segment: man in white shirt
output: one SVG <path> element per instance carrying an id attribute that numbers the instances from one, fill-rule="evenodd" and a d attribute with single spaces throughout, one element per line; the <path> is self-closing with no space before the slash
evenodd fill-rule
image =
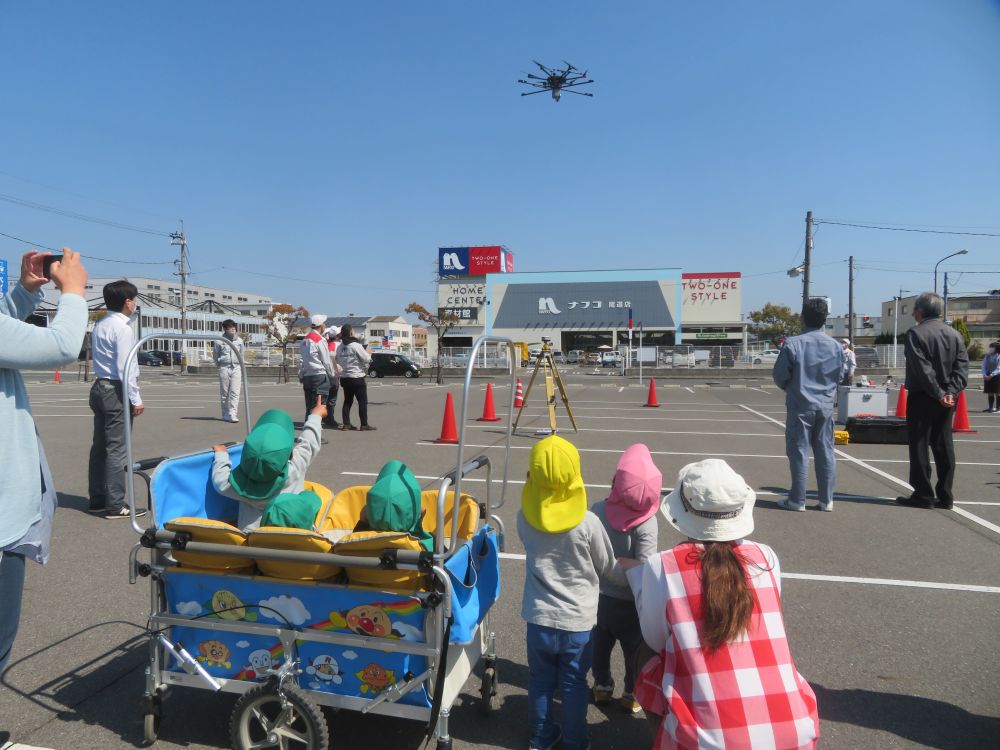
<path id="1" fill-rule="evenodd" d="M 326 405 L 331 385 L 335 378 L 334 368 L 331 361 L 328 343 L 324 335 L 327 315 L 317 314 L 310 317 L 311 331 L 302 340 L 300 346 L 301 361 L 298 373 L 299 381 L 303 385 L 306 407 L 305 418 L 308 418 L 311 409 L 316 406 L 318 397 Z"/>
<path id="2" fill-rule="evenodd" d="M 243 341 L 237 334 L 237 326 L 234 320 L 228 319 L 223 322 L 223 335 L 239 353 L 239 355 L 227 344 L 213 343 L 213 358 L 219 369 L 220 397 L 223 421 L 233 423 L 238 422 L 238 409 L 242 387 L 242 370 L 239 358 L 243 356 Z"/>
<path id="3" fill-rule="evenodd" d="M 94 414 L 94 433 L 89 464 L 89 511 L 110 518 L 128 518 L 129 514 L 126 498 L 125 475 L 126 453 L 124 429 L 127 396 L 129 418 L 139 416 L 144 410 L 138 386 L 138 368 L 133 359 L 129 383 L 123 384 L 124 366 L 135 340 L 128 320 L 136 309 L 137 288 L 125 279 L 105 284 L 103 294 L 108 312 L 95 326 L 91 336 L 91 344 L 95 381 L 90 392 L 90 407 Z M 137 509 L 137 516 L 146 513 Z"/>

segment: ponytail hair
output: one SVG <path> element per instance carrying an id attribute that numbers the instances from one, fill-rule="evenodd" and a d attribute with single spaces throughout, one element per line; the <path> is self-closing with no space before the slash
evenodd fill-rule
<path id="1" fill-rule="evenodd" d="M 748 628 L 755 603 L 754 595 L 749 583 L 744 563 L 731 542 L 704 542 L 705 547 L 700 557 L 702 568 L 703 647 L 710 653 L 722 646 L 737 639 Z"/>

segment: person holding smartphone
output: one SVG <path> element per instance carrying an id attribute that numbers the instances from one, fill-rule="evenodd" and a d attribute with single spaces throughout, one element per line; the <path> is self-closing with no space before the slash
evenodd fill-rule
<path id="1" fill-rule="evenodd" d="M 87 273 L 77 253 L 65 248 L 62 257 L 31 250 L 22 257 L 20 282 L 7 294 L 0 297 L 0 429 L 4 433 L 0 445 L 0 569 L 0 673 L 7 663 L 17 630 L 24 584 L 26 558 L 43 564 L 48 560 L 52 525 L 57 499 L 51 473 L 36 430 L 20 370 L 28 368 L 57 368 L 76 359 L 86 330 L 87 308 L 84 296 Z M 51 278 L 62 293 L 54 320 L 44 328 L 25 322 L 43 298 L 41 288 L 49 281 L 45 273 L 46 258 L 57 258 L 49 263 Z"/>
<path id="2" fill-rule="evenodd" d="M 89 404 L 94 416 L 94 431 L 89 463 L 89 511 L 109 519 L 128 518 L 130 513 L 126 500 L 126 455 L 124 419 L 140 416 L 144 410 L 138 384 L 138 368 L 134 359 L 128 384 L 123 383 L 125 365 L 135 341 L 130 321 L 136 310 L 138 289 L 129 281 L 122 279 L 107 283 L 102 290 L 108 313 L 95 324 L 91 338 L 95 381 L 90 391 Z M 136 516 L 144 515 L 146 511 L 137 511 Z"/>

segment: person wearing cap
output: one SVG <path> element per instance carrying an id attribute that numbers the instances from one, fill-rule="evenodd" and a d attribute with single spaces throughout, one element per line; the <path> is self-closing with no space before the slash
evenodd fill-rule
<path id="1" fill-rule="evenodd" d="M 261 527 L 271 526 L 276 527 L 293 528 L 314 531 L 316 518 L 322 506 L 322 501 L 318 494 L 310 490 L 306 490 L 298 493 L 282 493 L 273 498 L 267 505 L 262 515 L 260 522 Z"/>
<path id="2" fill-rule="evenodd" d="M 843 338 L 841 342 L 845 356 L 844 375 L 841 385 L 852 386 L 854 375 L 857 368 L 857 360 L 853 345 L 849 338 Z"/>
<path id="3" fill-rule="evenodd" d="M 363 432 L 377 429 L 368 423 L 368 408 L 367 387 L 365 377 L 371 361 L 371 356 L 357 338 L 354 337 L 352 325 L 344 325 L 341 329 L 341 343 L 336 352 L 336 360 L 341 369 L 340 381 L 344 391 L 344 399 L 342 409 L 342 430 L 354 430 L 359 429 L 350 423 L 350 412 L 355 399 L 357 399 L 360 428 Z"/>
<path id="4" fill-rule="evenodd" d="M 684 466 L 661 511 L 669 523 L 688 539 L 665 552 L 652 556 L 644 563 L 623 561 L 637 604 L 643 639 L 653 654 L 637 677 L 636 696 L 657 730 L 653 750 L 719 750 L 756 747 L 778 750 L 814 749 L 820 733 L 815 693 L 796 669 L 790 652 L 781 611 L 781 576 L 777 556 L 768 546 L 746 539 L 753 531 L 754 490 L 722 459 L 708 459 Z"/>
<path id="5" fill-rule="evenodd" d="M 325 425 L 334 429 L 339 429 L 339 424 L 336 420 L 336 405 L 340 382 L 341 367 L 336 361 L 335 355 L 339 344 L 340 326 L 332 325 L 325 330 L 328 343 L 328 349 L 334 374 L 330 382 L 330 387 L 327 400 L 328 415 L 324 421 Z"/>
<path id="6" fill-rule="evenodd" d="M 311 462 L 320 451 L 322 420 L 327 410 L 319 396 L 306 420 L 300 436 L 296 440 L 291 417 L 283 411 L 273 409 L 263 412 L 244 443 L 240 463 L 234 468 L 227 448 L 222 445 L 212 446 L 215 453 L 211 476 L 212 485 L 219 494 L 239 502 L 238 526 L 245 531 L 255 528 L 260 524 L 263 511 L 271 500 L 280 494 L 303 492 L 306 472 Z"/>
<path id="7" fill-rule="evenodd" d="M 310 317 L 311 330 L 300 342 L 300 364 L 298 372 L 299 381 L 303 386 L 307 419 L 318 397 L 325 403 L 328 397 L 331 382 L 336 378 L 331 360 L 328 343 L 324 335 L 327 315 L 317 314 Z"/>
<path id="8" fill-rule="evenodd" d="M 530 453 L 528 475 L 522 493 L 522 502 L 516 526 L 526 554 L 525 584 L 522 600 L 522 617 L 527 622 L 528 689 L 531 735 L 530 750 L 549 750 L 561 742 L 562 750 L 586 750 L 589 746 L 586 718 L 589 694 L 587 677 L 592 661 L 592 630 L 596 624 L 600 579 L 623 586 L 627 581 L 600 518 L 587 509 L 587 500 L 577 448 L 556 434 L 536 443 Z M 553 695 L 558 689 L 562 696 L 562 728 L 554 720 Z"/>
<path id="9" fill-rule="evenodd" d="M 649 449 L 645 444 L 634 444 L 625 450 L 618 462 L 608 498 L 590 508 L 602 523 L 609 537 L 616 559 L 626 558 L 642 561 L 657 552 L 658 525 L 656 515 L 661 499 L 662 475 L 653 462 Z M 624 691 L 620 703 L 628 713 L 639 713 L 640 707 L 633 697 L 634 683 L 634 655 L 643 642 L 632 591 L 629 587 L 601 581 L 596 624 L 592 631 L 593 651 L 594 703 L 600 705 L 613 701 L 614 687 L 610 666 L 611 654 L 617 641 L 621 644 L 625 665 Z"/>
<path id="10" fill-rule="evenodd" d="M 213 343 L 212 352 L 213 359 L 219 371 L 220 397 L 223 421 L 233 423 L 238 422 L 238 409 L 242 386 L 242 369 L 240 360 L 243 355 L 244 344 L 241 338 L 237 335 L 237 325 L 235 321 L 227 318 L 222 324 L 224 338 L 233 346 L 217 342 Z"/>
<path id="11" fill-rule="evenodd" d="M 776 502 L 780 507 L 793 511 L 804 511 L 810 448 L 814 456 L 820 510 L 832 511 L 836 468 L 833 428 L 834 399 L 837 387 L 844 377 L 846 359 L 843 347 L 823 330 L 828 313 L 827 303 L 824 299 L 812 298 L 803 305 L 801 317 L 803 332 L 786 340 L 774 365 L 772 376 L 775 384 L 785 392 L 786 412 L 785 438 L 791 476 L 791 485 L 788 496 Z"/>
<path id="12" fill-rule="evenodd" d="M 399 460 L 390 460 L 382 468 L 373 484 L 366 494 L 366 503 L 355 531 L 371 530 L 375 531 L 404 532 L 418 539 L 422 547 L 427 551 L 434 552 L 434 535 L 423 528 L 422 521 L 424 513 L 422 506 L 420 486 L 410 469 Z"/>

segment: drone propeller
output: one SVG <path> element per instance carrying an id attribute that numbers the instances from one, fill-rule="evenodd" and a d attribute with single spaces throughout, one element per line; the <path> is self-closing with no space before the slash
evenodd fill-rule
<path id="1" fill-rule="evenodd" d="M 547 80 L 547 78 L 540 77 L 533 74 L 527 73 L 529 74 L 526 74 L 528 78 L 531 78 L 539 80 Z"/>
<path id="2" fill-rule="evenodd" d="M 567 67 L 567 72 L 573 70 L 578 70 L 572 64 L 565 60 L 563 60 Z"/>
<path id="3" fill-rule="evenodd" d="M 576 80 L 566 83 L 561 87 L 565 89 L 572 87 L 585 85 L 595 82 L 591 79 L 586 80 Z"/>
<path id="4" fill-rule="evenodd" d="M 552 75 L 552 71 L 548 68 L 537 61 L 533 60 L 531 61 L 533 62 L 548 75 Z"/>

